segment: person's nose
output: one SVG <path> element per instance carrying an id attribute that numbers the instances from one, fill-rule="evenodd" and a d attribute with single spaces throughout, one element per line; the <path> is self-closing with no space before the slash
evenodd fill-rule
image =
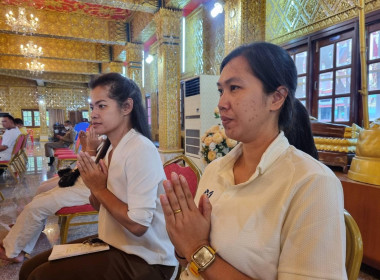
<path id="1" fill-rule="evenodd" d="M 226 93 L 225 93 L 221 95 L 219 99 L 218 106 L 220 112 L 228 110 L 229 106 L 230 108 L 229 101 L 229 100 Z"/>

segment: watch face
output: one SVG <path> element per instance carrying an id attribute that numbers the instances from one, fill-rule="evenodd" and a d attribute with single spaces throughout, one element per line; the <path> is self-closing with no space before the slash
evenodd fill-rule
<path id="1" fill-rule="evenodd" d="M 214 255 L 206 248 L 208 247 L 203 247 L 199 249 L 193 256 L 194 261 L 196 262 L 199 267 L 200 268 L 201 268 L 208 264 L 214 257 Z"/>

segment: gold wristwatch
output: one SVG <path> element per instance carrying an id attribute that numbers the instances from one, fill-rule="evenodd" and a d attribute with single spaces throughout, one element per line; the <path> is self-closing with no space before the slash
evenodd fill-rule
<path id="1" fill-rule="evenodd" d="M 214 249 L 212 247 L 204 245 L 197 249 L 191 258 L 190 267 L 189 265 L 190 270 L 195 276 L 199 276 L 199 272 L 203 271 L 215 261 L 215 257 L 216 253 Z"/>

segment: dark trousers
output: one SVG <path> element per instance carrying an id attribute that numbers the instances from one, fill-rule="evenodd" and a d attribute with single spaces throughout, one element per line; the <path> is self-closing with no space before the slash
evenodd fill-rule
<path id="1" fill-rule="evenodd" d="M 48 261 L 51 250 L 42 253 L 25 262 L 20 269 L 19 280 L 68 280 L 72 279 L 78 280 L 83 279 L 90 280 L 94 279 L 125 280 L 165 280 L 170 279 L 176 267 L 160 265 L 150 265 L 144 260 L 137 256 L 128 254 L 115 248 L 110 246 L 110 250 L 52 261 Z M 89 237 L 70 242 L 73 243 L 80 243 Z"/>

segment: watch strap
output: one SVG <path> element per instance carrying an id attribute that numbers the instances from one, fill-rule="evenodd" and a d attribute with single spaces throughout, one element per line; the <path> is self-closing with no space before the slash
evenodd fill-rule
<path id="1" fill-rule="evenodd" d="M 200 275 L 199 272 L 202 271 L 208 267 L 215 259 L 215 257 L 214 258 L 204 269 L 200 269 L 194 261 L 192 259 L 189 265 L 189 269 L 192 274 L 198 277 Z M 207 247 L 208 250 L 215 256 L 216 254 L 215 250 L 210 246 L 201 246 L 196 252 L 200 250 L 203 247 Z"/>

